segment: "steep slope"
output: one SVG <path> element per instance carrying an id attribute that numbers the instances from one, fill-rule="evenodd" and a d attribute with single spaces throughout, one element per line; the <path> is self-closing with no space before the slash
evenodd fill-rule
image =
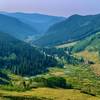
<path id="1" fill-rule="evenodd" d="M 92 15 L 86 16 L 74 15 L 70 17 L 64 21 L 61 22 L 54 25 L 50 28 L 49 29 L 47 32 L 48 33 L 39 39 L 35 41 L 33 41 L 33 44 L 41 46 L 49 46 L 58 45 L 58 44 L 70 42 L 82 39 L 83 38 L 95 33 L 95 32 L 100 30 L 100 15 Z"/>
<path id="2" fill-rule="evenodd" d="M 93 51 L 96 52 L 100 51 L 100 32 L 97 33 L 91 36 L 86 38 L 86 39 L 79 41 L 75 46 L 74 44 L 73 51 L 74 52 L 80 52 L 86 50 L 91 51 L 89 52 Z"/>
<path id="3" fill-rule="evenodd" d="M 7 69 L 12 71 L 13 73 L 21 75 L 35 75 L 46 71 L 48 67 L 51 67 L 56 65 L 56 60 L 52 57 L 45 55 L 41 53 L 36 49 L 25 43 L 19 40 L 18 40 L 7 34 L 3 33 L 0 32 L 0 69 Z"/>
<path id="4" fill-rule="evenodd" d="M 26 23 L 37 30 L 39 34 L 40 32 L 40 34 L 43 33 L 52 25 L 65 19 L 64 17 L 49 16 L 49 15 L 38 14 L 32 13 L 34 14 L 29 13 L 31 14 L 27 13 L 3 13 L 6 15 L 14 17 L 25 23 Z"/>
<path id="5" fill-rule="evenodd" d="M 5 32 L 3 33 L 8 33 L 13 36 L 19 39 L 23 39 L 22 40 L 28 37 L 29 36 L 33 35 L 37 33 L 35 29 L 24 23 L 17 19 L 13 17 L 10 17 L 6 15 L 0 14 L 0 31 Z"/>
<path id="6" fill-rule="evenodd" d="M 96 75 L 100 77 L 100 32 L 97 33 L 91 36 L 86 38 L 86 39 L 80 41 L 75 45 L 74 46 L 72 50 L 75 55 L 81 57 L 82 57 L 87 61 L 85 62 L 91 61 L 92 66 L 91 64 L 90 66 L 92 70 Z"/>

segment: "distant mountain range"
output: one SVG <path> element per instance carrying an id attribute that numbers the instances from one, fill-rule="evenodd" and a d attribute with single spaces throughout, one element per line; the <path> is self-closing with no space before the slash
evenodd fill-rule
<path id="1" fill-rule="evenodd" d="M 75 41 L 82 39 L 96 33 L 96 32 L 100 31 L 100 14 L 94 15 L 80 16 L 82 15 L 73 15 L 68 18 L 45 15 L 39 14 L 32 13 L 34 14 L 24 13 L 14 13 L 0 12 L 0 31 L 6 33 L 10 34 L 10 35 L 15 37 L 16 38 L 30 43 L 30 41 L 33 45 L 45 47 L 46 46 L 54 46 Z"/>
<path id="2" fill-rule="evenodd" d="M 32 42 L 34 43 L 33 44 L 40 46 L 53 46 L 65 43 L 67 43 L 79 40 L 91 35 L 96 33 L 96 32 L 100 31 L 100 14 L 96 15 L 92 15 L 84 16 L 78 15 L 74 15 L 61 22 L 55 24 L 50 27 L 44 36 L 43 36 L 37 40 Z"/>
<path id="3" fill-rule="evenodd" d="M 24 23 L 18 19 L 14 18 L 15 17 L 11 17 L 1 14 L 0 15 L 0 31 L 5 32 L 3 33 L 8 33 L 13 36 L 19 39 L 23 39 L 27 37 L 28 36 L 36 34 L 38 32 L 33 28 L 29 26 L 29 25 Z"/>
<path id="4" fill-rule="evenodd" d="M 49 27 L 58 22 L 60 22 L 66 18 L 62 17 L 52 16 L 47 15 L 32 13 L 34 14 L 24 13 L 4 13 L 4 14 L 9 16 L 14 17 L 27 24 L 33 28 L 34 28 L 38 31 L 37 32 L 41 34 L 46 32 Z"/>
<path id="5" fill-rule="evenodd" d="M 34 13 L 35 14 L 23 13 L 14 13 L 0 12 L 0 31 L 11 34 L 12 35 L 19 39 L 27 41 L 26 40 L 30 41 L 28 40 L 34 40 L 36 37 L 36 39 L 42 35 L 40 34 L 44 34 L 47 31 L 49 27 L 56 23 L 61 21 L 65 19 L 64 17 L 49 16 L 49 15 L 36 14 Z"/>

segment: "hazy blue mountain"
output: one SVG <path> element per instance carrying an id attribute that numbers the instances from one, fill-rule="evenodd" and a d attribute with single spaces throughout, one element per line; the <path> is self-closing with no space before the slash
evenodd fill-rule
<path id="1" fill-rule="evenodd" d="M 28 13 L 3 13 L 5 14 L 16 18 L 23 22 L 28 24 L 29 25 L 33 28 L 35 28 L 38 32 L 39 33 L 45 33 L 43 32 L 47 31 L 48 28 L 54 24 L 61 21 L 65 19 L 64 17 L 59 17 L 46 15 L 33 13 L 34 14 Z"/>
<path id="2" fill-rule="evenodd" d="M 57 63 L 55 59 L 53 57 L 45 55 L 38 50 L 34 47 L 33 47 L 28 44 L 17 39 L 13 37 L 8 34 L 0 32 L 0 69 L 10 70 L 11 71 L 16 74 L 21 75 L 28 75 L 26 76 L 32 75 L 36 75 L 41 73 L 47 71 L 47 68 L 53 66 L 55 66 Z"/>
<path id="3" fill-rule="evenodd" d="M 0 31 L 7 33 L 8 33 L 13 36 L 19 39 L 24 39 L 28 37 L 26 36 L 30 36 L 35 34 L 38 32 L 36 30 L 27 24 L 24 23 L 16 18 L 1 14 L 0 15 Z"/>
<path id="4" fill-rule="evenodd" d="M 100 30 L 100 16 L 99 14 L 97 15 L 92 15 L 84 16 L 78 15 L 74 15 L 65 20 L 54 25 L 50 27 L 46 33 L 47 34 L 43 36 L 39 39 L 33 42 L 33 44 L 41 46 L 52 46 L 60 44 L 74 41 L 79 40 L 88 36 L 95 33 Z"/>

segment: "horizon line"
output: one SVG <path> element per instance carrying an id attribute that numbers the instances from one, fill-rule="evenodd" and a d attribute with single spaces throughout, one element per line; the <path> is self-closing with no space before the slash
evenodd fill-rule
<path id="1" fill-rule="evenodd" d="M 35 12 L 23 11 L 0 11 L 0 13 L 17 13 L 30 14 L 37 14 L 50 16 L 60 17 L 64 17 L 67 18 L 74 15 L 86 16 L 93 15 L 99 15 L 100 13 L 90 14 L 82 14 L 74 13 L 67 16 L 61 15 L 56 15 L 43 13 L 39 12 Z"/>

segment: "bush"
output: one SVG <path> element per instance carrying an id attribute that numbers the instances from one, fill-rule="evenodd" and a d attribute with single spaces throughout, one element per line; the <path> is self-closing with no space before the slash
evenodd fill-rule
<path id="1" fill-rule="evenodd" d="M 55 88 L 56 87 L 66 88 L 66 80 L 64 78 L 60 77 L 51 77 L 47 79 L 47 84 L 46 82 L 47 87 Z"/>
<path id="2" fill-rule="evenodd" d="M 33 81 L 38 83 L 38 86 L 46 87 L 55 88 L 59 87 L 60 88 L 64 88 L 71 89 L 72 87 L 72 85 L 65 82 L 67 81 L 62 77 L 59 77 L 53 76 L 51 77 L 45 78 L 41 77 L 37 77 L 33 79 Z"/>

